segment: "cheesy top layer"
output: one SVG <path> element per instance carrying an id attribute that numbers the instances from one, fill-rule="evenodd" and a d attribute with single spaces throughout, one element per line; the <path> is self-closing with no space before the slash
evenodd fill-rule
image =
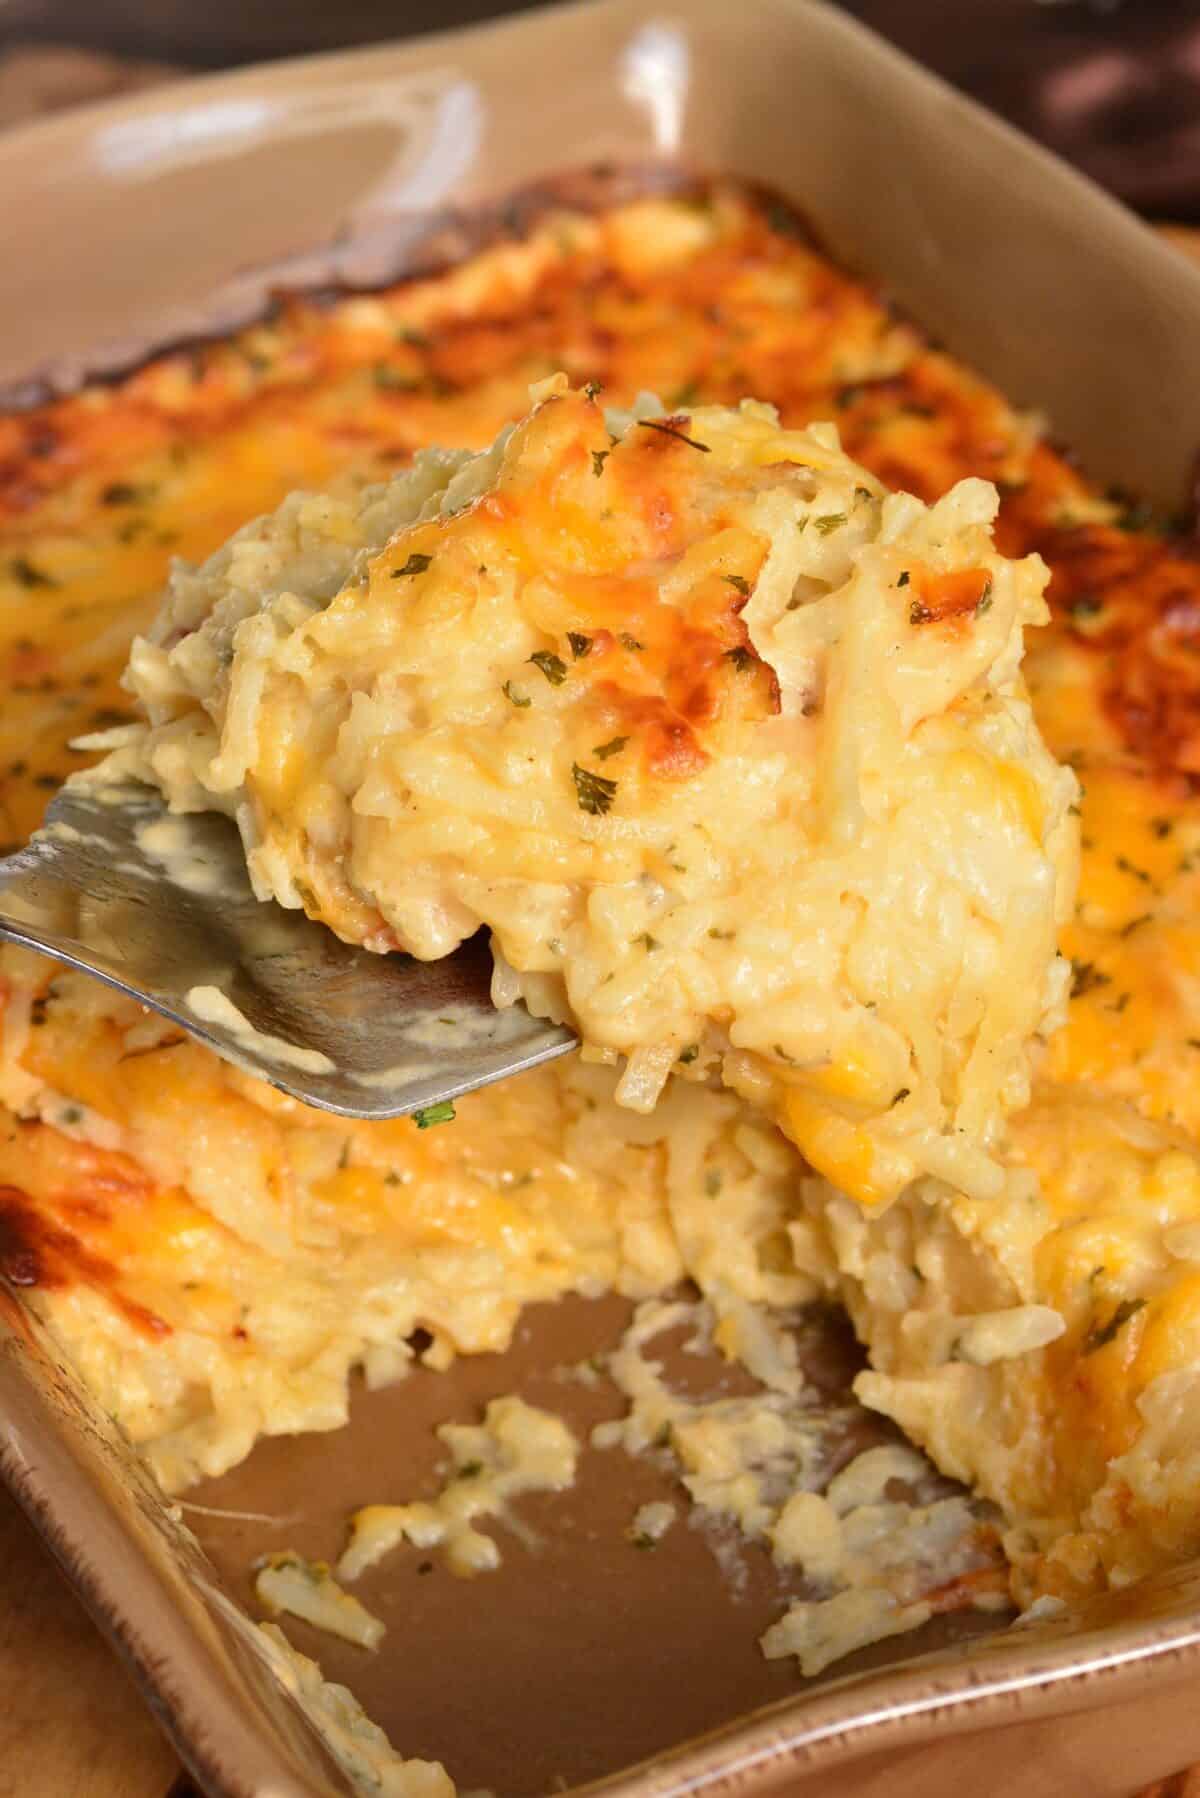
<path id="1" fill-rule="evenodd" d="M 953 1216 L 906 1202 L 887 1211 L 868 1240 L 860 1207 L 823 1207 L 839 1238 L 828 1286 L 848 1298 L 878 1366 L 862 1390 L 937 1455 L 1051 1538 L 1084 1530 L 1056 1564 L 1078 1584 L 1092 1562 L 1125 1570 L 1200 1548 L 1194 1173 L 1200 1133 L 1200 565 L 1188 542 L 1079 474 L 1011 405 L 814 249 L 788 209 L 721 183 L 702 193 L 557 215 L 445 274 L 331 302 L 291 297 L 266 321 L 227 340 L 162 355 L 129 376 L 0 420 L 0 807 L 6 847 L 25 840 L 55 786 L 83 760 L 72 740 L 133 716 L 118 679 L 133 635 L 150 627 L 173 554 L 201 563 L 250 515 L 340 479 L 345 503 L 437 441 L 481 449 L 525 409 L 529 385 L 563 369 L 620 407 L 652 388 L 674 414 L 760 395 L 792 430 L 833 419 L 846 452 L 879 481 L 933 503 L 968 475 L 998 486 L 997 546 L 1010 557 L 1039 552 L 1050 569 L 1051 626 L 1034 634 L 1024 667 L 1040 730 L 1081 779 L 1081 902 L 1060 937 L 1073 969 L 1067 1022 L 1036 1054 L 1033 1107 L 1016 1122 L 1011 1152 L 1026 1180 L 1020 1204 L 964 1201 Z M 691 1109 L 674 1137 L 676 1239 L 653 1199 L 656 1149 L 631 1149 L 628 1131 L 664 1127 L 576 1091 L 579 1067 L 465 1103 L 456 1126 L 420 1137 L 406 1124 L 337 1128 L 229 1075 L 195 1046 L 158 1041 L 100 988 L 90 999 L 41 961 L 4 958 L 6 1115 L 0 1135 L 0 1268 L 39 1297 L 94 1386 L 175 1484 L 240 1457 L 263 1429 L 337 1421 L 349 1364 L 386 1362 L 396 1329 L 418 1321 L 461 1348 L 500 1347 L 519 1303 L 588 1280 L 656 1291 L 696 1267 L 769 1304 L 821 1261 L 786 1145 L 722 1112 L 722 1147 L 687 1155 L 705 1114 Z M 1010 1336 L 1050 1307 L 1066 1326 L 1049 1346 L 983 1366 L 957 1345 L 972 1317 L 1017 1310 Z M 394 1317 L 377 1300 L 400 1269 L 408 1285 Z M 769 1204 L 742 1165 L 748 1147 L 769 1175 Z M 935 1281 L 952 1327 L 923 1321 Z M 531 666 L 537 701 L 557 691 Z"/>
<path id="2" fill-rule="evenodd" d="M 256 889 L 375 949 L 443 956 L 485 924 L 494 932 L 497 997 L 573 1020 L 591 1052 L 628 1059 L 617 1100 L 648 1111 L 675 1067 L 762 1087 L 811 1160 L 872 1205 L 931 1171 L 970 1190 L 993 1190 L 1003 1177 L 989 1154 L 1003 1116 L 1028 1099 L 1028 1039 L 1057 1021 L 1067 973 L 1054 939 L 1073 902 L 1075 780 L 1043 748 L 1018 672 L 1025 624 L 1043 619 L 1041 560 L 1008 561 L 993 550 L 994 488 L 966 481 L 931 509 L 910 496 L 887 496 L 822 427 L 792 433 L 755 402 L 667 415 L 648 401 L 618 420 L 562 379 L 546 384 L 529 415 L 476 458 L 438 455 L 362 499 L 353 517 L 303 497 L 241 533 L 199 573 L 179 570 L 151 637 L 135 643 L 128 679 L 153 723 L 118 759 L 159 782 L 176 811 L 217 805 L 238 819 Z"/>

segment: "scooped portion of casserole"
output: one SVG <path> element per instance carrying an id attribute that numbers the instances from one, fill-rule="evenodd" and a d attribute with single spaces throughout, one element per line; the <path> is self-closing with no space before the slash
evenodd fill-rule
<path id="1" fill-rule="evenodd" d="M 370 948 L 441 957 L 485 924 L 494 933 L 496 998 L 574 1020 L 591 1057 L 626 1063 L 615 1096 L 636 1110 L 651 1110 L 672 1071 L 722 1077 L 778 1117 L 812 1162 L 867 1205 L 885 1203 L 923 1174 L 993 1197 L 1005 1178 L 992 1152 L 1002 1117 L 1029 1099 L 1028 1040 L 1061 1019 L 1068 970 L 1055 945 L 1075 892 L 1075 780 L 1043 746 L 1019 673 L 1024 626 L 1044 620 L 1042 561 L 1001 557 L 991 541 L 995 488 L 968 479 L 932 507 L 892 493 L 842 452 L 832 428 L 783 429 L 773 408 L 752 402 L 666 414 L 649 398 L 617 415 L 561 376 L 542 385 L 528 414 L 481 454 L 433 452 L 353 506 L 301 495 L 245 529 L 199 571 L 179 570 L 150 636 L 135 643 L 127 679 L 151 720 L 130 754 L 179 811 L 218 806 L 238 820 L 256 889 Z"/>

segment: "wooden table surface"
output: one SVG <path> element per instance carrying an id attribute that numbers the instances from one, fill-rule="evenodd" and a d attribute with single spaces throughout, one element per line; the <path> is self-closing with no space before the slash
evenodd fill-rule
<path id="1" fill-rule="evenodd" d="M 8 1495 L 0 1489 L 0 1772 L 1 1798 L 198 1798 L 122 1667 L 63 1582 L 49 1554 Z M 145 85 L 173 72 L 152 64 L 124 65 L 93 53 L 38 47 L 10 51 L 0 58 L 0 127 L 66 105 Z M 1154 1786 L 1137 1798 L 1200 1798 L 1199 1766 Z M 1200 233 L 1175 228 L 1166 233 L 1182 249 L 1200 258 Z"/>

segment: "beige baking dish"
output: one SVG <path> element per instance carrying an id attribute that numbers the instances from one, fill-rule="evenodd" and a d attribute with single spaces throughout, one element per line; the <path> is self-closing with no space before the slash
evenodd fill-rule
<path id="1" fill-rule="evenodd" d="M 1174 508 L 1190 491 L 1200 368 L 1200 277 L 1098 191 L 836 13 L 808 0 L 690 0 L 658 16 L 633 0 L 603 0 L 458 35 L 216 76 L 32 127 L 0 143 L 4 257 L 0 288 L 0 380 L 16 397 L 134 362 L 154 345 L 250 317 L 275 285 L 377 281 L 468 249 L 504 195 L 598 163 L 637 173 L 587 175 L 593 188 L 686 164 L 767 181 L 801 205 L 826 243 L 1022 403 L 1038 406 L 1093 471 Z M 474 1587 L 441 1577 L 390 1592 L 395 1647 L 377 1663 L 319 1644 L 327 1670 L 353 1684 L 405 1753 L 443 1756 L 467 1787 L 480 1766 L 505 1798 L 570 1786 L 632 1798 L 688 1793 L 950 1794 L 1120 1794 L 1200 1756 L 1200 1717 L 1189 1692 L 1200 1671 L 1200 1570 L 1130 1589 L 1083 1619 L 957 1641 L 946 1631 L 870 1652 L 848 1675 L 808 1688 L 754 1654 L 759 1585 L 732 1607 L 690 1531 L 663 1555 L 612 1559 L 603 1544 L 642 1493 L 636 1468 L 620 1490 L 597 1478 L 540 1518 L 547 1552 Z M 258 1657 L 236 1606 L 250 1559 L 267 1546 L 330 1547 L 344 1511 L 422 1469 L 432 1422 L 515 1386 L 534 1395 L 547 1366 L 619 1331 L 621 1306 L 572 1302 L 530 1318 L 513 1351 L 360 1399 L 348 1431 L 273 1443 L 198 1498 L 212 1509 L 283 1516 L 278 1527 L 188 1511 L 208 1556 L 174 1518 L 13 1293 L 0 1294 L 0 1470 L 135 1673 L 181 1753 L 214 1798 L 332 1798 L 350 1788 Z"/>

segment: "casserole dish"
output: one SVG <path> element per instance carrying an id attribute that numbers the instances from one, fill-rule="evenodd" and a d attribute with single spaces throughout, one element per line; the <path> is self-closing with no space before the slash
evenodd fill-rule
<path id="1" fill-rule="evenodd" d="M 799 4 L 761 6 L 752 33 L 714 6 L 655 21 L 624 5 L 556 13 L 458 38 L 246 73 L 36 128 L 0 148 L 13 239 L 5 314 L 6 381 L 27 393 L 134 362 L 155 344 L 251 318 L 272 286 L 370 282 L 451 258 L 471 244 L 470 212 L 569 163 L 703 164 L 776 185 L 799 199 L 833 253 L 886 281 L 899 303 L 1022 402 L 1040 404 L 1097 475 L 1119 477 L 1169 507 L 1184 498 L 1190 466 L 1197 278 L 1110 203 L 835 14 Z M 1032 1628 L 971 1648 L 945 1641 L 918 1664 L 864 1672 L 736 1722 L 734 1678 L 721 1679 L 709 1713 L 681 1706 L 675 1729 L 660 1694 L 677 1682 L 680 1643 L 708 1639 L 684 1604 L 667 1616 L 647 1734 L 562 1777 L 602 1776 L 610 1791 L 663 1792 L 740 1782 L 742 1789 L 948 1789 L 966 1765 L 983 1791 L 1020 1777 L 1028 1791 L 1123 1791 L 1190 1758 L 1199 1746 L 1178 1695 L 1200 1641 L 1189 1578 L 1181 1574 L 1107 1600 L 1082 1622 Z M 213 1793 L 322 1793 L 348 1789 L 273 1684 L 218 1583 L 14 1299 L 4 1361 L 5 1473 L 98 1614 L 130 1654 L 186 1758 Z M 496 1683 L 526 1604 L 540 1640 L 560 1617 L 581 1654 L 588 1575 L 581 1566 L 534 1606 L 520 1597 L 493 1642 L 491 1688 L 458 1688 L 462 1719 L 492 1706 L 512 1758 L 492 1776 L 514 1792 L 551 1783 L 554 1754 L 601 1731 L 602 1710 L 551 1688 L 561 1644 L 524 1696 L 546 1742 L 553 1711 L 560 1744 L 537 1770 L 516 1739 L 514 1697 Z M 199 1501 L 214 1510 L 277 1514 L 285 1491 L 319 1502 L 303 1442 L 274 1445 Z M 353 1433 L 318 1442 L 316 1457 L 340 1481 L 339 1510 L 370 1495 L 353 1465 Z M 365 1456 L 375 1456 L 374 1407 L 386 1404 L 401 1466 L 413 1459 L 396 1420 L 411 1409 L 411 1388 L 359 1407 Z M 539 1366 L 563 1359 L 552 1332 L 570 1327 L 566 1311 L 534 1345 Z M 92 275 L 81 269 L 101 206 L 107 226 Z M 234 1568 L 233 1551 L 195 1510 L 213 1553 Z M 459 1675 L 449 1637 L 440 1655 L 443 1681 Z M 627 1641 L 645 1632 L 634 1607 L 623 1620 Z M 649 1748 L 658 1758 L 638 1772 L 620 1766 Z M 718 1732 L 681 1749 L 672 1744 L 714 1724 Z M 616 1608 L 617 1587 L 602 1583 L 598 1599 Z M 240 1562 L 267 1543 L 239 1541 Z M 464 1606 L 464 1634 L 480 1625 Z"/>

